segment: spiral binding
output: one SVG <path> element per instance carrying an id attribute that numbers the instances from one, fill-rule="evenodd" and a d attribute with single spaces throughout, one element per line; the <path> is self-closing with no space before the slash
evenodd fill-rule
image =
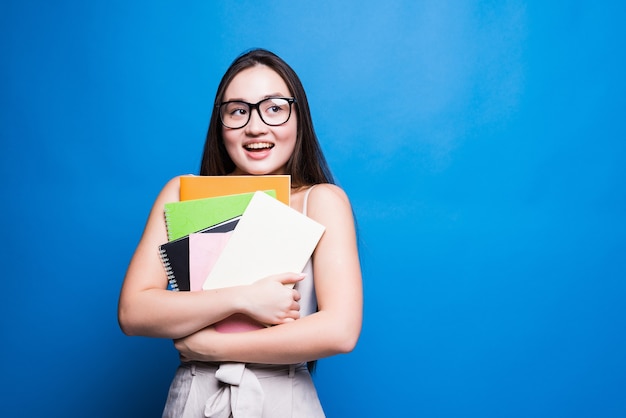
<path id="1" fill-rule="evenodd" d="M 165 250 L 161 246 L 159 249 L 160 257 L 166 272 L 170 286 L 171 290 L 176 291 L 180 291 L 178 284 L 176 280 L 168 258 Z"/>
<path id="2" fill-rule="evenodd" d="M 170 228 L 171 219 L 170 221 L 171 216 L 170 212 L 171 210 L 166 206 L 164 210 L 164 215 L 165 221 L 166 231 L 168 238 L 171 238 L 171 226 Z"/>

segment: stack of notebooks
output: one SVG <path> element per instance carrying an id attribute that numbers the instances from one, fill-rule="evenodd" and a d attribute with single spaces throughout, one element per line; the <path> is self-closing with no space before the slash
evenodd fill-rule
<path id="1" fill-rule="evenodd" d="M 289 206 L 291 182 L 288 175 L 269 175 L 265 176 L 184 176 L 180 178 L 180 201 L 167 203 L 164 209 L 169 241 L 159 247 L 161 259 L 168 275 L 171 291 L 197 291 L 249 284 L 271 275 L 286 272 L 302 272 L 324 231 L 324 227 Z M 264 325 L 255 323 L 249 318 L 240 315 L 228 319 L 217 325 L 218 330 L 225 332 L 234 332 L 257 328 Z"/>

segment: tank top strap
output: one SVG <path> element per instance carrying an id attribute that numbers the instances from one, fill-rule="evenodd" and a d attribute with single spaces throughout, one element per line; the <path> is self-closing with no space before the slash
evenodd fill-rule
<path id="1" fill-rule="evenodd" d="M 300 292 L 301 298 L 299 301 L 300 307 L 300 313 L 301 317 L 309 315 L 317 311 L 318 309 L 314 283 L 312 258 L 310 257 L 303 270 L 305 274 L 305 278 L 297 283 L 296 283 L 295 288 Z M 307 216 L 308 199 L 310 192 L 315 186 L 315 184 L 305 191 L 303 202 L 302 213 Z"/>
<path id="2" fill-rule="evenodd" d="M 307 216 L 308 198 L 311 191 L 316 185 L 312 185 L 305 193 L 304 199 L 303 202 L 303 208 L 302 213 Z"/>

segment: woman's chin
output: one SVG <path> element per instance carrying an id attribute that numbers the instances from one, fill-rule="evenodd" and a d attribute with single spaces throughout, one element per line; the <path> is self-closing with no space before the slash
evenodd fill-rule
<path id="1" fill-rule="evenodd" d="M 278 167 L 262 164 L 246 164 L 246 165 L 238 167 L 233 174 L 238 175 L 270 175 L 285 174 L 285 167 Z"/>

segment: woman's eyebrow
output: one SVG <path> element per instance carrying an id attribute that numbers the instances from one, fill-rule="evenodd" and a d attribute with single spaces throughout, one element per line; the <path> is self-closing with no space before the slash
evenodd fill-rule
<path id="1" fill-rule="evenodd" d="M 283 93 L 277 92 L 278 93 L 274 93 L 263 96 L 259 101 L 264 100 L 270 98 L 282 97 L 286 97 L 289 95 L 285 96 Z M 249 103 L 246 100 L 240 97 L 236 97 L 234 98 L 230 98 L 223 100 L 224 102 L 233 101 L 237 101 Z"/>

